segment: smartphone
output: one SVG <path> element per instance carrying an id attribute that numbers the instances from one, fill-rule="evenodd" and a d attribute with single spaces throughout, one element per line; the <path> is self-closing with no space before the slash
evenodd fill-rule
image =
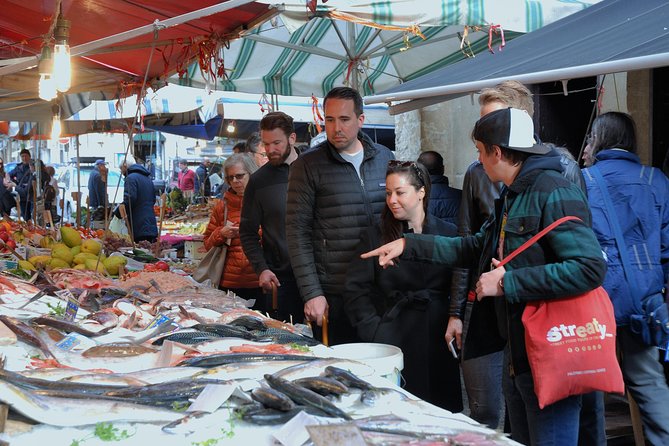
<path id="1" fill-rule="evenodd" d="M 458 358 L 458 352 L 457 347 L 455 344 L 455 338 L 453 338 L 448 344 L 448 348 L 450 351 L 453 357 L 456 359 Z"/>

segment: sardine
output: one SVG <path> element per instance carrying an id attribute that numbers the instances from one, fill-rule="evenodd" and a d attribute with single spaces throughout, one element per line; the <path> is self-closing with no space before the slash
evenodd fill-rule
<path id="1" fill-rule="evenodd" d="M 268 328 L 264 330 L 256 330 L 251 333 L 259 338 L 267 338 L 272 340 L 273 342 L 281 344 L 287 344 L 294 343 L 299 345 L 314 346 L 322 344 L 319 341 L 313 338 L 290 332 L 289 331 L 275 328 Z"/>
<path id="2" fill-rule="evenodd" d="M 94 357 L 104 358 L 105 357 L 123 357 L 136 356 L 149 353 L 156 353 L 159 351 L 152 348 L 146 347 L 132 343 L 110 343 L 96 346 L 88 349 L 82 353 L 82 356 L 89 358 Z"/>
<path id="3" fill-rule="evenodd" d="M 64 331 L 68 333 L 75 332 L 89 338 L 99 336 L 108 332 L 111 328 L 105 328 L 97 332 L 91 331 L 84 328 L 75 323 L 67 321 L 63 319 L 59 319 L 47 316 L 42 316 L 31 319 L 31 324 L 45 325 Z"/>
<path id="4" fill-rule="evenodd" d="M 64 427 L 90 425 L 98 423 L 133 422 L 171 422 L 183 416 L 183 414 L 168 410 L 121 401 L 114 401 L 92 398 L 85 399 L 65 398 L 60 398 L 42 395 L 37 395 L 32 392 L 4 381 L 0 381 L 0 401 L 8 405 L 14 410 L 39 423 Z"/>
<path id="5" fill-rule="evenodd" d="M 200 331 L 217 334 L 223 337 L 236 337 L 248 340 L 259 341 L 262 339 L 268 339 L 257 336 L 243 328 L 224 324 L 197 324 L 191 327 Z"/>
<path id="6" fill-rule="evenodd" d="M 335 417 L 342 418 L 347 420 L 351 420 L 351 417 L 322 396 L 312 391 L 292 383 L 282 378 L 266 374 L 264 377 L 267 383 L 273 388 L 283 393 L 296 402 L 305 405 L 315 407 Z"/>
<path id="7" fill-rule="evenodd" d="M 287 396 L 281 392 L 271 388 L 261 387 L 257 387 L 252 391 L 251 396 L 253 399 L 261 403 L 266 407 L 282 411 L 287 411 L 293 409 L 295 406 L 294 402 Z"/>
<path id="8" fill-rule="evenodd" d="M 151 344 L 156 345 L 162 345 L 167 340 L 187 345 L 193 345 L 222 338 L 219 334 L 196 331 L 179 331 L 157 339 Z"/>
<path id="9" fill-rule="evenodd" d="M 204 356 L 188 358 L 183 360 L 176 365 L 179 366 L 208 367 L 214 367 L 222 365 L 240 362 L 280 361 L 311 361 L 319 358 L 306 356 L 285 354 L 259 354 L 237 353 L 229 353 L 227 354 L 216 354 Z"/>
<path id="10" fill-rule="evenodd" d="M 293 381 L 294 384 L 299 385 L 320 394 L 324 396 L 333 395 L 340 395 L 349 393 L 349 388 L 344 384 L 332 378 L 324 377 L 305 377 Z"/>
<path id="11" fill-rule="evenodd" d="M 21 321 L 15 318 L 3 315 L 0 315 L 0 321 L 8 328 L 17 335 L 18 339 L 41 350 L 47 357 L 54 358 L 54 356 L 44 342 L 40 338 L 33 328 Z"/>
<path id="12" fill-rule="evenodd" d="M 367 390 L 371 390 L 375 389 L 375 387 L 348 371 L 337 367 L 332 366 L 328 366 L 325 370 L 325 375 L 333 378 L 341 382 L 349 387 L 357 388 L 364 391 Z"/>

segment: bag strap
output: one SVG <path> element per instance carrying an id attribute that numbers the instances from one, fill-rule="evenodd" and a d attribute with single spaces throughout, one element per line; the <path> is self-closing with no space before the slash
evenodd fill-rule
<path id="1" fill-rule="evenodd" d="M 629 255 L 620 226 L 618 216 L 612 203 L 608 189 L 599 169 L 593 164 L 589 169 L 601 193 L 608 216 L 609 225 L 613 233 L 621 260 L 624 273 L 631 290 L 638 290 L 635 277 L 632 273 L 632 269 Z"/>
<path id="2" fill-rule="evenodd" d="M 555 221 L 528 240 L 503 259 L 499 264 L 498 267 L 505 265 L 528 248 L 535 243 L 553 229 L 563 223 L 567 221 L 574 220 L 582 221 L 582 219 L 578 217 L 574 216 L 565 216 Z"/>

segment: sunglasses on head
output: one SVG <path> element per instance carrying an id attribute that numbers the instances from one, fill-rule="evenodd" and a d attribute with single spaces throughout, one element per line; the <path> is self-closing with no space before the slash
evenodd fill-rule
<path id="1" fill-rule="evenodd" d="M 399 168 L 413 168 L 418 178 L 422 185 L 425 185 L 425 181 L 423 177 L 423 172 L 418 166 L 418 164 L 414 161 L 390 160 L 388 163 L 388 169 Z"/>

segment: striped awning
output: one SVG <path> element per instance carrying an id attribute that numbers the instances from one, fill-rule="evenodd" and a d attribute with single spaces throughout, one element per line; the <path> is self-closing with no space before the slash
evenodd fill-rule
<path id="1" fill-rule="evenodd" d="M 448 0 L 418 1 L 414 0 L 374 2 L 354 0 L 331 0 L 326 3 L 316 2 L 316 8 L 311 12 L 304 0 L 285 3 L 279 19 L 267 22 L 235 41 L 224 51 L 227 79 L 218 80 L 217 86 L 201 75 L 198 65 L 192 65 L 184 78 L 173 77 L 171 81 L 186 85 L 253 93 L 262 93 L 292 96 L 322 96 L 334 86 L 348 85 L 358 89 L 365 95 L 372 95 L 486 50 L 499 51 L 504 42 L 594 4 L 598 0 L 586 1 L 556 0 L 481 0 L 466 2 Z"/>

